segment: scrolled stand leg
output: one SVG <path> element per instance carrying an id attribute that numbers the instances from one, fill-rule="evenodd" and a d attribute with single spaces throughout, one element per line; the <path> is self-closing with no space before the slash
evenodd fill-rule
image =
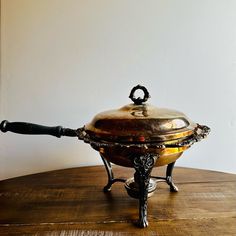
<path id="1" fill-rule="evenodd" d="M 147 207 L 148 189 L 150 178 L 150 174 L 152 169 L 155 164 L 157 157 L 157 156 L 150 154 L 143 154 L 145 155 L 135 157 L 133 160 L 133 164 L 136 171 L 134 175 L 135 182 L 138 184 L 139 188 L 139 219 L 138 223 L 139 227 L 143 228 L 148 226 L 147 213 Z"/>
<path id="2" fill-rule="evenodd" d="M 178 192 L 178 188 L 174 183 L 172 178 L 172 174 L 175 163 L 176 162 L 171 162 L 173 163 L 168 164 L 166 171 L 166 181 L 167 183 L 170 187 L 170 191 L 173 192 Z"/>
<path id="3" fill-rule="evenodd" d="M 114 175 L 112 169 L 111 163 L 108 161 L 101 155 L 102 160 L 104 164 L 107 174 L 108 178 L 108 182 L 106 186 L 104 186 L 103 191 L 106 192 L 110 192 L 111 190 L 112 185 L 116 182 L 124 182 L 127 180 L 120 178 L 114 178 Z"/>

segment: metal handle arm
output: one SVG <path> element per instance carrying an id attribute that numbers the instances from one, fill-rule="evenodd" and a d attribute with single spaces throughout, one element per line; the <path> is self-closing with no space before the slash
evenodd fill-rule
<path id="1" fill-rule="evenodd" d="M 14 133 L 32 135 L 51 135 L 60 138 L 61 136 L 65 136 L 76 137 L 77 135 L 76 130 L 65 128 L 61 127 L 63 126 L 58 126 L 52 127 L 35 124 L 23 122 L 8 122 L 7 120 L 3 120 L 0 125 L 0 129 L 2 132 L 6 132 L 9 131 Z"/>

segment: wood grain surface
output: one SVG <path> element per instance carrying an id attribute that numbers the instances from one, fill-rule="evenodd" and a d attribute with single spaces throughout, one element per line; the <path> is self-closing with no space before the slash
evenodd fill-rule
<path id="1" fill-rule="evenodd" d="M 174 169 L 174 180 L 179 189 L 179 193 L 170 193 L 168 186 L 164 183 L 158 183 L 158 188 L 153 196 L 148 201 L 148 211 L 149 227 L 144 229 L 137 228 L 135 224 L 138 217 L 138 201 L 129 197 L 122 183 L 114 184 L 111 193 L 103 193 L 102 189 L 107 180 L 106 173 L 103 166 L 96 166 L 92 167 L 84 167 L 52 171 L 0 181 L 0 235 L 81 235 L 85 236 L 92 235 L 112 236 L 117 235 L 156 235 L 160 236 L 177 235 L 236 235 L 236 175 L 218 172 L 178 167 Z M 132 169 L 113 166 L 115 177 L 132 177 L 133 173 Z M 153 169 L 153 175 L 164 175 L 164 167 Z"/>

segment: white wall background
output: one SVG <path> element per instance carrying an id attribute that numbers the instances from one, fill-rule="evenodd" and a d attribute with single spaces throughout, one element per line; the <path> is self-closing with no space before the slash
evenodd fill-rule
<path id="1" fill-rule="evenodd" d="M 48 125 L 60 125 L 73 128 L 81 127 L 100 111 L 119 107 L 130 102 L 128 96 L 131 88 L 139 83 L 145 85 L 153 96 L 149 102 L 157 106 L 181 110 L 196 122 L 209 125 L 212 129 L 209 138 L 194 146 L 179 159 L 178 165 L 190 167 L 209 169 L 236 173 L 236 0 L 177 0 L 148 0 L 144 1 L 134 0 L 39 0 L 2 0 L 1 13 L 1 86 L 0 120 L 7 119 L 11 121 L 26 121 Z M 0 179 L 50 170 L 77 166 L 101 164 L 99 155 L 87 145 L 73 138 L 56 138 L 48 136 L 26 136 L 9 133 L 0 134 Z"/>

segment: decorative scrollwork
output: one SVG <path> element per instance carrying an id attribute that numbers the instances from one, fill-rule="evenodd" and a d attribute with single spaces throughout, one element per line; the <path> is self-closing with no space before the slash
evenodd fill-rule
<path id="1" fill-rule="evenodd" d="M 196 142 L 198 142 L 203 139 L 207 137 L 207 136 L 210 132 L 210 128 L 207 126 L 205 126 L 197 124 L 197 126 L 195 130 L 193 135 L 189 136 L 188 138 L 175 143 L 170 145 L 166 145 L 166 147 L 177 147 L 190 146 L 194 144 Z"/>
<path id="2" fill-rule="evenodd" d="M 133 161 L 134 165 L 134 168 L 139 171 L 139 172 L 144 174 L 150 170 L 150 168 L 152 168 L 154 164 L 155 160 L 155 156 L 152 154 L 148 153 L 146 154 L 141 156 L 135 157 Z"/>
<path id="3" fill-rule="evenodd" d="M 162 142 L 139 143 L 128 143 L 110 142 L 102 140 L 95 140 L 86 132 L 84 127 L 77 129 L 76 132 L 78 138 L 86 143 L 90 143 L 90 145 L 96 149 L 96 148 L 109 147 L 116 147 L 125 148 L 134 147 L 146 149 L 146 150 L 151 149 L 158 149 L 173 148 L 186 146 L 190 146 L 199 141 L 207 137 L 207 136 L 210 132 L 210 128 L 206 126 L 197 124 L 197 126 L 194 131 L 193 134 L 179 141 L 174 142 L 170 144 L 165 144 Z"/>
<path id="4" fill-rule="evenodd" d="M 148 189 L 150 177 L 150 173 L 155 163 L 158 156 L 155 155 L 150 153 L 147 153 L 141 156 L 136 156 L 133 160 L 133 164 L 136 171 L 134 175 L 135 182 L 138 184 L 139 188 L 139 220 L 138 222 L 139 226 L 143 228 L 148 226 L 147 213 L 147 205 Z"/>

